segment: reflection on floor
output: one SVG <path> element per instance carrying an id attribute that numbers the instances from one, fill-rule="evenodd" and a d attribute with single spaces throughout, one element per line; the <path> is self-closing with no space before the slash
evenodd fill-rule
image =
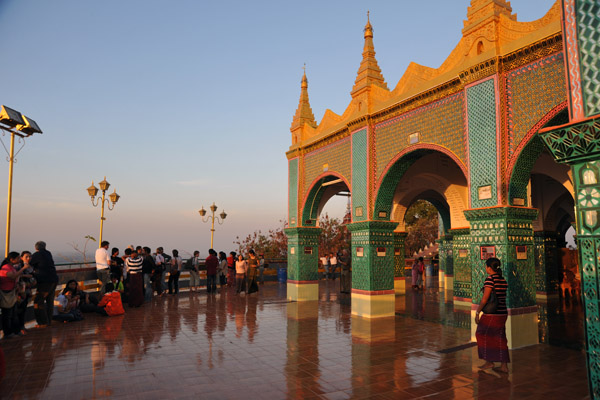
<path id="1" fill-rule="evenodd" d="M 548 344 L 580 350 L 584 348 L 585 337 L 584 330 L 584 318 L 581 300 L 576 296 L 559 297 L 557 296 L 546 301 L 538 301 L 539 332 L 540 342 Z M 421 320 L 441 323 L 445 325 L 457 327 L 470 328 L 470 308 L 458 307 L 453 305 L 453 292 L 438 288 L 437 278 L 427 277 L 425 290 L 407 290 L 406 295 L 396 296 L 396 314 Z"/>
<path id="2" fill-rule="evenodd" d="M 182 293 L 177 297 L 160 297 L 138 309 L 126 309 L 126 316 L 108 318 L 89 314 L 83 322 L 55 324 L 50 328 L 30 331 L 27 336 L 0 341 L 7 360 L 7 375 L 0 385 L 0 397 L 14 399 L 40 398 L 47 399 L 136 398 L 147 399 L 196 398 L 211 399 L 404 399 L 428 396 L 445 399 L 561 398 L 578 399 L 587 398 L 586 362 L 583 352 L 555 346 L 541 345 L 511 351 L 510 375 L 478 370 L 477 348 L 462 346 L 469 342 L 470 330 L 461 327 L 461 317 L 449 317 L 447 301 L 439 302 L 436 311 L 428 310 L 442 294 L 415 295 L 417 308 L 407 302 L 411 295 L 406 296 L 403 311 L 421 316 L 420 320 L 401 316 L 372 320 L 350 317 L 350 296 L 339 294 L 337 282 L 320 282 L 320 302 L 287 302 L 285 284 L 270 283 L 263 286 L 258 294 L 237 296 L 228 290 L 215 295 Z M 437 311 L 445 324 L 428 321 Z"/>

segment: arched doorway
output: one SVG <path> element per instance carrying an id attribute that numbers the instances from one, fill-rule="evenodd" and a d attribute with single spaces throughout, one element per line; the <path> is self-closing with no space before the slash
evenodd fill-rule
<path id="1" fill-rule="evenodd" d="M 287 295 L 288 299 L 299 301 L 306 300 L 318 300 L 319 286 L 319 247 L 322 230 L 320 226 L 320 217 L 325 205 L 333 196 L 340 195 L 347 197 L 351 195 L 350 184 L 345 177 L 338 173 L 328 171 L 320 175 L 311 183 L 301 204 L 300 215 L 302 227 L 294 228 L 288 228 L 286 232 L 288 236 L 288 253 L 293 257 L 289 257 L 288 268 Z"/>

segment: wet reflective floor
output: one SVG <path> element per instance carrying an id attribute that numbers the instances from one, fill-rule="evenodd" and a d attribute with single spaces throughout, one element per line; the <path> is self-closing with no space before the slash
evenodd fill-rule
<path id="1" fill-rule="evenodd" d="M 7 375 L 0 385 L 0 397 L 14 399 L 39 398 L 84 399 L 101 398 L 186 399 L 404 399 L 425 397 L 433 399 L 510 398 L 580 399 L 588 397 L 585 356 L 582 352 L 564 347 L 537 345 L 511 352 L 510 375 L 478 370 L 477 347 L 464 346 L 470 341 L 470 331 L 456 323 L 434 323 L 430 307 L 414 308 L 424 316 L 418 320 L 405 312 L 413 313 L 411 294 L 397 297 L 397 317 L 369 320 L 350 316 L 350 296 L 338 294 L 338 282 L 320 282 L 320 302 L 287 302 L 285 284 L 266 283 L 258 294 L 238 296 L 227 290 L 215 295 L 182 293 L 177 297 L 160 297 L 140 308 L 126 310 L 126 315 L 111 318 L 87 314 L 84 321 L 54 325 L 44 330 L 30 330 L 27 336 L 0 341 L 7 360 Z M 423 304 L 437 304 L 428 300 L 431 294 L 424 294 Z"/>

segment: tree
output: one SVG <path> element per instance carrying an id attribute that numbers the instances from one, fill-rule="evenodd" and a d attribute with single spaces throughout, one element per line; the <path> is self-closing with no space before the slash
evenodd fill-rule
<path id="1" fill-rule="evenodd" d="M 75 251 L 81 255 L 83 259 L 83 263 L 87 263 L 87 257 L 86 250 L 87 246 L 90 241 L 96 242 L 96 239 L 90 235 L 87 235 L 83 238 L 86 239 L 83 246 L 83 249 L 80 249 L 79 244 L 74 241 L 70 243 L 68 243 Z M 80 260 L 71 260 L 74 262 L 78 262 Z"/>
<path id="2" fill-rule="evenodd" d="M 437 209 L 430 203 L 424 200 L 418 200 L 408 209 L 405 216 L 405 220 L 407 235 L 405 242 L 405 254 L 410 257 L 416 252 L 433 242 L 438 238 L 439 226 Z"/>
<path id="3" fill-rule="evenodd" d="M 251 248 L 258 254 L 264 254 L 265 258 L 270 259 L 285 259 L 287 256 L 287 237 L 285 234 L 284 229 L 287 225 L 286 220 L 280 220 L 281 226 L 275 229 L 270 230 L 264 235 L 261 230 L 256 231 L 251 234 L 248 234 L 242 241 L 238 235 L 233 243 L 238 246 L 238 252 L 247 254 L 247 253 Z"/>
<path id="4" fill-rule="evenodd" d="M 287 237 L 284 230 L 287 225 L 286 220 L 280 220 L 281 226 L 275 229 L 270 230 L 265 234 L 260 230 L 247 235 L 243 240 L 238 236 L 233 243 L 238 246 L 238 252 L 247 253 L 251 248 L 258 254 L 264 254 L 265 258 L 272 259 L 287 259 Z M 330 218 L 326 213 L 319 218 L 319 226 L 322 231 L 319 243 L 319 255 L 323 255 L 336 252 L 344 248 L 349 248 L 350 242 L 350 234 L 346 226 L 338 218 Z"/>
<path id="5" fill-rule="evenodd" d="M 324 256 L 331 253 L 335 254 L 345 248 L 350 248 L 350 234 L 345 224 L 344 224 L 337 218 L 330 218 L 326 213 L 319 218 L 319 226 L 322 230 L 319 243 L 319 255 Z"/>

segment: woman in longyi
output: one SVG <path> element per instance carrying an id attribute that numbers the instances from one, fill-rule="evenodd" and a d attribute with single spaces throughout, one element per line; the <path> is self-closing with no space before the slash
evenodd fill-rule
<path id="1" fill-rule="evenodd" d="M 488 275 L 485 281 L 483 289 L 483 296 L 476 312 L 475 321 L 478 325 L 476 332 L 476 336 L 478 348 L 479 358 L 485 360 L 485 363 L 478 368 L 483 369 L 487 369 L 494 368 L 494 362 L 500 362 L 501 364 L 497 371 L 501 372 L 508 373 L 508 363 L 510 362 L 507 344 L 507 340 L 505 326 L 507 319 L 507 310 L 506 303 L 507 283 L 502 274 L 500 259 L 494 258 L 490 258 L 486 260 L 486 271 Z M 480 317 L 482 311 L 485 313 Z M 494 305 L 495 302 L 495 307 L 489 307 Z"/>

